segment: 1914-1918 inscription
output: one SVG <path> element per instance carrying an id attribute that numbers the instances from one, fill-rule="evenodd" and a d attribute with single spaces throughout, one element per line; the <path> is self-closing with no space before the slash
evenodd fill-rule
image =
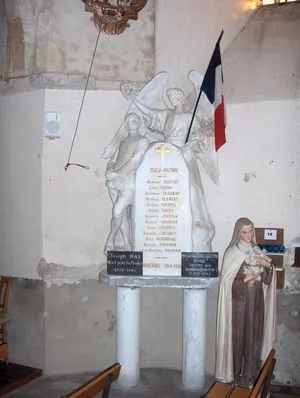
<path id="1" fill-rule="evenodd" d="M 192 251 L 193 247 L 192 234 L 192 215 L 190 205 L 189 172 L 181 150 L 174 145 L 164 142 L 159 142 L 154 144 L 147 150 L 142 163 L 137 172 L 135 196 L 134 209 L 134 249 L 144 253 L 143 276 L 181 276 L 181 251 Z"/>
<path id="2" fill-rule="evenodd" d="M 143 276 L 143 253 L 135 251 L 108 251 L 107 256 L 107 274 L 114 275 L 122 275 Z"/>
<path id="3" fill-rule="evenodd" d="M 190 277 L 211 278 L 218 277 L 218 252 L 182 252 L 182 276 L 186 277 Z"/>

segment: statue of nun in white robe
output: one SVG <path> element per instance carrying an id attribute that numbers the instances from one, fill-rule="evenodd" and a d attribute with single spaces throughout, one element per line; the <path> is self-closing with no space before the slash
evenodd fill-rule
<path id="1" fill-rule="evenodd" d="M 225 383 L 232 382 L 243 387 L 252 387 L 259 373 L 262 361 L 266 359 L 275 342 L 276 316 L 276 272 L 267 256 L 256 246 L 254 224 L 247 218 L 241 218 L 236 221 L 232 239 L 224 254 L 218 301 L 216 359 L 216 366 L 215 375 L 217 379 Z"/>

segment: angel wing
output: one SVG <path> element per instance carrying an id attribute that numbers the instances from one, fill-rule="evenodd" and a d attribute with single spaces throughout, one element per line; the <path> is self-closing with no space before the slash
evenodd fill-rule
<path id="1" fill-rule="evenodd" d="M 141 103 L 153 108 L 161 109 L 165 109 L 166 106 L 163 100 L 163 89 L 168 79 L 168 74 L 165 72 L 160 72 L 145 86 L 144 86 L 139 92 L 133 83 L 127 82 L 121 85 L 121 91 L 126 99 L 131 99 L 132 101 L 129 107 L 122 123 L 112 140 L 105 149 L 102 158 L 112 158 L 116 151 L 120 142 L 127 134 L 124 122 L 128 113 L 135 113 L 141 117 L 141 125 L 138 132 L 143 136 L 147 136 L 150 142 L 159 140 L 163 140 L 162 135 L 149 130 L 145 125 L 142 113 L 134 103 L 134 99 L 136 99 Z"/>
<path id="2" fill-rule="evenodd" d="M 140 103 L 150 108 L 163 110 L 167 108 L 166 107 L 163 97 L 163 89 L 167 82 L 169 78 L 167 72 L 160 72 L 132 99 L 136 99 Z M 159 133 L 155 133 L 152 129 L 151 132 L 146 125 L 144 120 L 144 116 L 140 109 L 135 105 L 133 100 L 127 112 L 128 113 L 134 112 L 140 116 L 142 121 L 139 131 L 141 135 L 146 136 L 150 142 L 157 141 L 161 141 L 165 138 Z"/>
<path id="3" fill-rule="evenodd" d="M 196 116 L 199 122 L 199 127 L 195 130 L 193 132 L 191 139 L 194 141 L 192 150 L 196 156 L 200 161 L 203 168 L 212 181 L 217 184 L 219 183 L 219 171 L 217 158 L 217 154 L 215 150 L 214 127 L 214 107 L 209 101 L 205 93 L 202 93 L 198 105 L 196 112 Z M 194 86 L 195 98 L 198 97 L 203 79 L 203 75 L 196 71 L 192 71 L 188 74 L 188 78 Z"/>

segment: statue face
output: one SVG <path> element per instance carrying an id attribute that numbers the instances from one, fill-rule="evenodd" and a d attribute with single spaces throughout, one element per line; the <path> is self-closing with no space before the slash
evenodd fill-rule
<path id="1" fill-rule="evenodd" d="M 168 97 L 171 104 L 175 107 L 183 102 L 184 98 L 184 94 L 180 89 L 176 89 L 176 88 L 174 89 L 168 89 L 167 92 Z"/>
<path id="2" fill-rule="evenodd" d="M 138 130 L 140 125 L 140 118 L 136 115 L 130 115 L 126 121 L 126 126 L 129 131 L 132 130 Z"/>
<path id="3" fill-rule="evenodd" d="M 250 244 L 252 241 L 254 235 L 254 231 L 252 226 L 250 224 L 249 226 L 245 226 L 241 228 L 240 233 L 240 239 L 244 241 L 246 243 Z"/>

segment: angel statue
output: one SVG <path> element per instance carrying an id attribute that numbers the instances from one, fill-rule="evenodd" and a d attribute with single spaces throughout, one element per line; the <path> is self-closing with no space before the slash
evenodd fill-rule
<path id="1" fill-rule="evenodd" d="M 198 252 L 212 251 L 211 242 L 215 233 L 215 229 L 208 211 L 200 174 L 199 161 L 204 170 L 214 183 L 217 183 L 219 174 L 214 146 L 214 129 L 213 108 L 205 94 L 202 94 L 193 123 L 191 127 L 188 142 L 187 137 L 190 126 L 194 104 L 202 83 L 203 77 L 200 73 L 193 71 L 189 73 L 188 78 L 194 86 L 194 92 L 187 96 L 178 88 L 165 88 L 169 75 L 165 72 L 158 73 L 139 93 L 131 84 L 126 83 L 121 86 L 121 90 L 124 96 L 132 101 L 127 114 L 137 114 L 141 120 L 139 127 L 139 136 L 148 138 L 148 143 L 165 141 L 177 146 L 181 150 L 189 171 L 190 191 L 190 196 L 193 224 L 192 231 L 193 251 Z M 126 116 L 125 121 L 103 153 L 103 157 L 110 159 L 108 163 L 107 176 L 111 164 L 111 160 L 118 152 L 121 144 L 127 134 L 126 129 Z M 123 242 L 132 239 L 127 236 L 126 240 L 119 234 L 122 244 L 110 241 L 109 246 L 125 247 Z M 127 213 L 127 221 L 130 220 L 130 213 Z"/>

